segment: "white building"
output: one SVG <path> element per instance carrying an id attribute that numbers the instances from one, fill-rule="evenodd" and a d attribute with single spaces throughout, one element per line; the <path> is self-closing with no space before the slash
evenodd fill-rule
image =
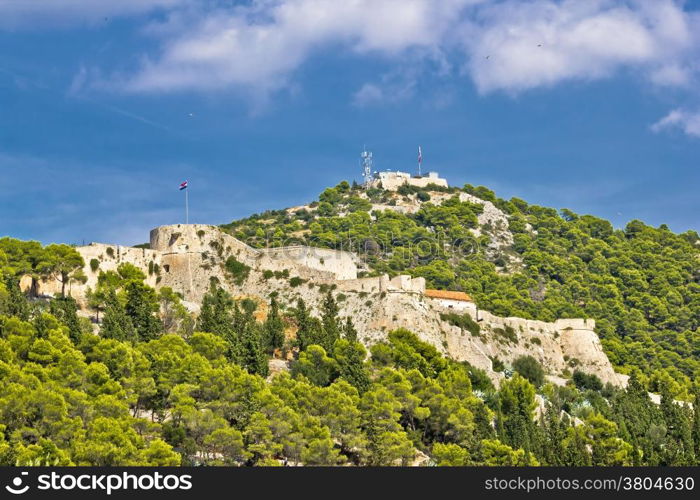
<path id="1" fill-rule="evenodd" d="M 472 315 L 475 316 L 477 312 L 477 306 L 469 295 L 463 292 L 430 289 L 426 289 L 424 295 L 429 301 L 443 309 L 453 310 L 460 313 L 464 312 L 468 312 Z"/>

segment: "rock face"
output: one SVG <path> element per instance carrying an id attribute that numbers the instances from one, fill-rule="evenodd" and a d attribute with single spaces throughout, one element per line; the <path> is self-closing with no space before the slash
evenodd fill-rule
<path id="1" fill-rule="evenodd" d="M 531 355 L 541 363 L 549 375 L 567 377 L 576 369 L 597 375 L 605 382 L 624 386 L 625 379 L 614 371 L 601 346 L 592 320 L 576 319 L 560 319 L 553 323 L 496 316 L 473 305 L 459 309 L 459 314 L 467 314 L 480 326 L 477 333 L 465 331 L 445 320 L 445 314 L 458 312 L 446 301 L 425 296 L 425 279 L 399 275 L 392 279 L 387 275 L 357 278 L 359 259 L 353 253 L 301 246 L 260 250 L 251 247 L 213 226 L 201 225 L 171 225 L 152 229 L 150 236 L 150 249 L 127 248 L 113 245 L 93 244 L 76 248 L 86 261 L 85 270 L 88 280 L 85 285 L 73 285 L 69 293 L 85 308 L 87 287 L 95 287 L 99 271 L 113 270 L 126 261 L 141 269 L 147 276 L 148 284 L 157 288 L 167 286 L 182 294 L 186 304 L 195 312 L 213 280 L 237 298 L 250 297 L 264 304 L 272 292 L 276 292 L 282 306 L 293 306 L 300 297 L 317 313 L 327 292 L 332 289 L 342 316 L 352 318 L 361 340 L 368 345 L 381 341 L 395 328 L 409 329 L 447 355 L 485 370 L 496 384 L 504 375 L 493 370 L 495 359 L 508 366 L 520 356 Z M 60 293 L 60 282 L 50 281 L 40 283 L 40 293 Z"/>

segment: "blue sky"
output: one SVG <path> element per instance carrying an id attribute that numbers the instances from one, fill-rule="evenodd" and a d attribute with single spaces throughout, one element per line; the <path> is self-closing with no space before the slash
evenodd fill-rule
<path id="1" fill-rule="evenodd" d="M 184 220 L 184 198 L 176 187 L 184 178 L 190 180 L 190 222 L 219 224 L 259 211 L 306 203 L 326 187 L 345 179 L 359 178 L 358 157 L 364 143 L 374 152 L 376 169 L 415 170 L 417 146 L 423 146 L 424 168 L 437 170 L 454 185 L 481 184 L 494 188 L 499 196 L 606 217 L 619 227 L 635 217 L 654 225 L 665 223 L 677 231 L 700 230 L 700 92 L 700 6 L 697 1 L 419 0 L 257 0 L 248 2 L 195 0 L 0 0 L 0 234 L 46 242 L 102 241 L 126 244 L 146 242 L 149 228 Z"/>

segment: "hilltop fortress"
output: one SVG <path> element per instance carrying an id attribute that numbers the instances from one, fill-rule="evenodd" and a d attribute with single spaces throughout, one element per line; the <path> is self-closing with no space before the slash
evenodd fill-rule
<path id="1" fill-rule="evenodd" d="M 381 341 L 390 330 L 403 327 L 411 330 L 445 354 L 485 370 L 496 383 L 504 376 L 492 369 L 496 358 L 507 365 L 522 355 L 531 355 L 539 361 L 548 373 L 551 380 L 560 383 L 575 369 L 595 374 L 603 381 L 619 386 L 625 384 L 627 377 L 615 373 L 594 331 L 596 323 L 589 319 L 560 319 L 552 323 L 516 318 L 503 318 L 479 309 L 466 293 L 427 290 L 424 278 L 378 276 L 357 277 L 365 268 L 359 256 L 350 252 L 303 246 L 255 249 L 214 226 L 194 224 L 155 227 L 150 233 L 150 249 L 95 243 L 76 248 L 85 260 L 86 284 L 71 283 L 70 293 L 88 315 L 86 295 L 89 288 L 95 289 L 100 271 L 116 270 L 122 263 L 131 263 L 146 273 L 146 283 L 157 289 L 166 286 L 181 294 L 187 307 L 196 314 L 202 299 L 213 281 L 235 296 L 255 299 L 264 311 L 270 294 L 276 291 L 282 306 L 294 306 L 298 298 L 303 298 L 311 309 L 318 311 L 327 290 L 333 290 L 341 315 L 351 317 L 362 341 L 368 345 Z M 467 314 L 480 326 L 477 333 L 465 331 L 446 320 L 447 313 Z M 40 283 L 40 292 L 44 294 L 60 294 L 60 282 L 48 281 Z"/>

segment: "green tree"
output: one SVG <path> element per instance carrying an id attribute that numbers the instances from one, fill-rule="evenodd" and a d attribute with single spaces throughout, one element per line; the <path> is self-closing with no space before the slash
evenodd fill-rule
<path id="1" fill-rule="evenodd" d="M 499 424 L 502 429 L 501 441 L 514 448 L 523 448 L 527 451 L 531 450 L 533 443 L 534 426 L 535 394 L 535 387 L 528 381 L 517 373 L 513 378 L 503 381 L 499 393 Z"/>
<path id="2" fill-rule="evenodd" d="M 284 323 L 279 312 L 279 304 L 275 295 L 273 295 L 270 300 L 270 305 L 268 314 L 264 326 L 265 348 L 270 355 L 277 349 L 282 349 L 285 340 L 284 333 Z"/>
<path id="3" fill-rule="evenodd" d="M 327 352 L 332 351 L 334 343 L 340 336 L 341 329 L 338 314 L 339 309 L 335 300 L 330 290 L 326 295 L 322 304 L 321 317 L 323 328 L 324 337 L 322 345 Z"/>
<path id="4" fill-rule="evenodd" d="M 345 321 L 341 327 L 343 338 L 351 342 L 356 342 L 358 339 L 358 334 L 350 317 L 346 317 Z"/>
<path id="5" fill-rule="evenodd" d="M 122 341 L 129 341 L 133 342 L 138 339 L 138 335 L 130 318 L 114 290 L 110 290 L 107 294 L 105 312 L 100 331 L 101 337 L 114 339 Z"/>
<path id="6" fill-rule="evenodd" d="M 522 356 L 513 361 L 513 369 L 536 387 L 540 387 L 545 381 L 545 374 L 543 368 L 537 360 L 531 356 Z"/>
<path id="7" fill-rule="evenodd" d="M 361 393 L 369 389 L 371 383 L 369 377 L 364 361 L 366 357 L 367 353 L 362 343 L 350 341 L 345 339 L 339 339 L 335 342 L 333 358 L 337 361 L 339 375 L 351 384 Z"/>
<path id="8" fill-rule="evenodd" d="M 82 271 L 85 264 L 83 258 L 73 247 L 62 244 L 53 244 L 46 247 L 45 251 L 50 265 L 51 273 L 53 273 L 61 284 L 61 296 L 65 298 L 65 289 L 72 279 L 85 282 L 87 278 Z"/>
<path id="9" fill-rule="evenodd" d="M 309 379 L 313 384 L 323 387 L 329 385 L 338 375 L 338 364 L 334 359 L 327 356 L 325 349 L 318 345 L 311 345 L 299 354 L 299 359 L 292 365 L 292 372 L 294 376 L 302 375 Z"/>
<path id="10" fill-rule="evenodd" d="M 125 312 L 129 316 L 139 338 L 146 341 L 151 340 L 155 338 L 163 332 L 163 326 L 158 316 L 160 305 L 156 291 L 142 282 L 131 280 L 125 286 L 126 299 Z"/>
<path id="11" fill-rule="evenodd" d="M 82 335 L 82 330 L 77 313 L 78 309 L 78 306 L 75 300 L 71 297 L 62 296 L 61 298 L 53 299 L 50 304 L 50 312 L 69 329 L 71 339 L 76 343 L 78 343 Z"/>
<path id="12" fill-rule="evenodd" d="M 468 450 L 465 449 L 453 443 L 444 444 L 438 442 L 433 445 L 432 454 L 433 459 L 438 466 L 466 466 L 470 464 L 470 456 Z"/>

